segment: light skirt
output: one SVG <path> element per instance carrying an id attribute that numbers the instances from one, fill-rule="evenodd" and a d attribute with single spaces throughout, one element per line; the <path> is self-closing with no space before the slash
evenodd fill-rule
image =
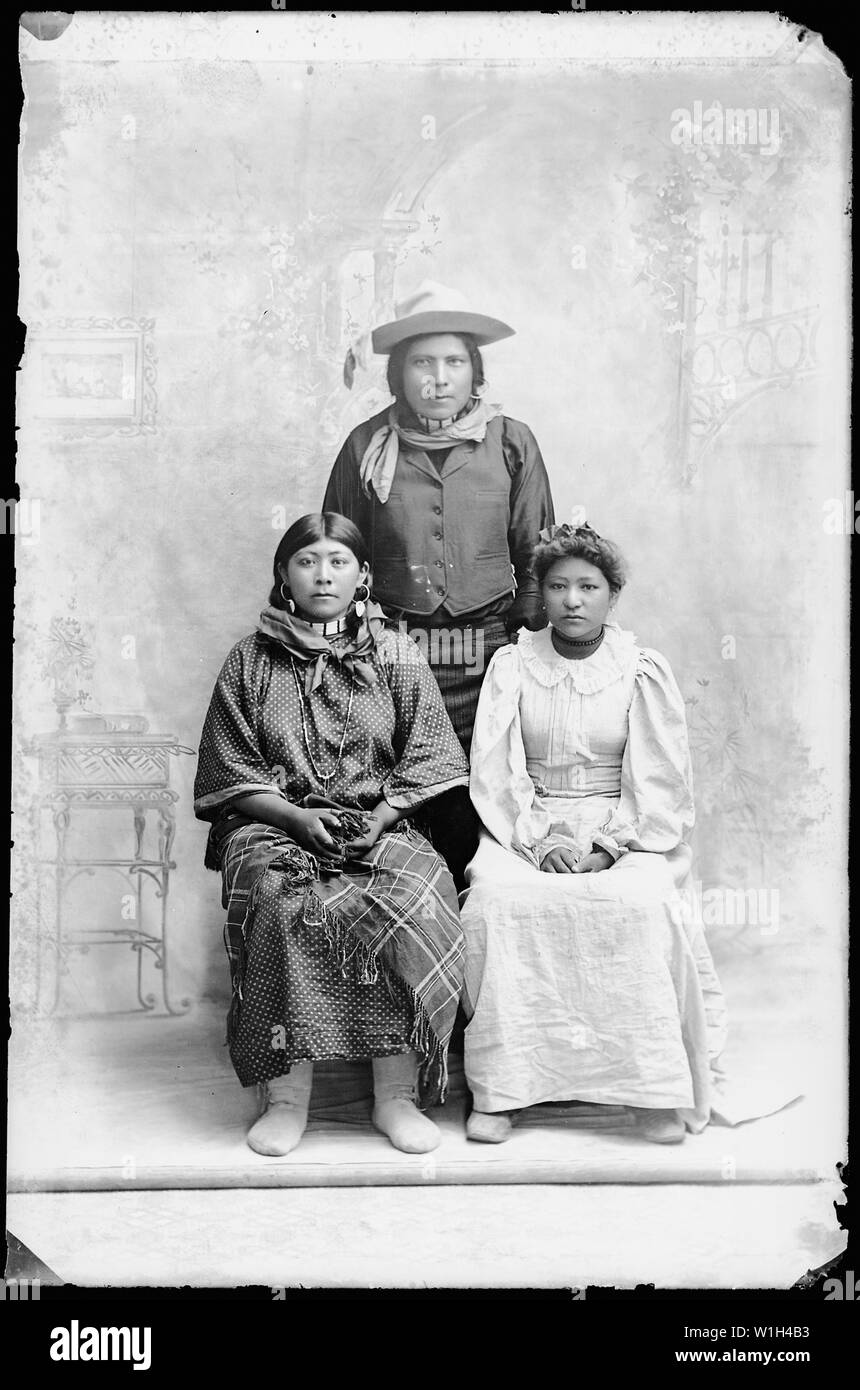
<path id="1" fill-rule="evenodd" d="M 724 1000 L 701 926 L 682 910 L 676 887 L 677 872 L 663 855 L 628 852 L 611 868 L 592 875 L 544 874 L 484 833 L 467 875 L 470 888 L 460 913 L 466 941 L 465 1008 L 470 1020 L 465 1035 L 464 1065 L 476 1108 L 486 1112 L 519 1109 L 543 1102 L 572 1100 L 680 1110 L 689 1128 L 697 1132 L 707 1124 L 726 1031 Z"/>

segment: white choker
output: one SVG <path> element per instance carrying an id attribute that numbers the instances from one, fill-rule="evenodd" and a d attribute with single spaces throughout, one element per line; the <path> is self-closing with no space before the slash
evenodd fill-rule
<path id="1" fill-rule="evenodd" d="M 416 417 L 426 433 L 436 433 L 448 429 L 457 421 L 469 413 L 471 407 L 468 402 L 467 405 L 454 415 L 442 420 L 423 416 L 416 412 Z"/>
<path id="2" fill-rule="evenodd" d="M 304 620 L 306 626 L 321 635 L 326 637 L 335 635 L 346 631 L 348 626 L 347 618 L 344 616 L 338 619 L 325 622 L 315 622 Z"/>
<path id="3" fill-rule="evenodd" d="M 432 419 L 418 415 L 417 417 L 423 429 L 428 433 L 436 433 L 445 430 L 453 424 L 456 418 L 455 415 L 444 420 Z"/>

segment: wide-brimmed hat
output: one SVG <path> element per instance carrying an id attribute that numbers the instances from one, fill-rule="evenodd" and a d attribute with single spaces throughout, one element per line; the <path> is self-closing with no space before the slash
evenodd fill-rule
<path id="1" fill-rule="evenodd" d="M 502 321 L 470 310 L 466 297 L 459 292 L 433 281 L 425 281 L 412 293 L 395 306 L 395 319 L 376 328 L 372 333 L 373 352 L 386 356 L 400 343 L 412 337 L 438 333 L 469 333 L 480 347 L 513 335 L 516 331 Z"/>

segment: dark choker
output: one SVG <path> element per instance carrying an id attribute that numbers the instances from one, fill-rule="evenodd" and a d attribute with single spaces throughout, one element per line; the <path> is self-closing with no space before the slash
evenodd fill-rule
<path id="1" fill-rule="evenodd" d="M 605 632 L 605 627 L 601 627 L 600 632 L 594 637 L 587 639 L 569 639 L 560 634 L 556 628 L 552 627 L 551 634 L 553 642 L 557 641 L 567 647 L 581 649 L 592 647 L 596 647 L 603 639 Z"/>

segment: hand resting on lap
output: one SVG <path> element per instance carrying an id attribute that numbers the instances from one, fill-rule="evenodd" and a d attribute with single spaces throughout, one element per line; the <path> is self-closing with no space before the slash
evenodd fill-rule
<path id="1" fill-rule="evenodd" d="M 541 871 L 551 873 L 594 873 L 610 868 L 614 862 L 612 857 L 607 851 L 595 848 L 577 860 L 576 851 L 558 846 L 547 853 L 541 862 Z"/>

